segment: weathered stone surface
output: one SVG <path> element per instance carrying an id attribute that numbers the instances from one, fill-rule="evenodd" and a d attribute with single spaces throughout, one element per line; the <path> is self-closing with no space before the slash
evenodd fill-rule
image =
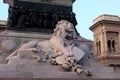
<path id="1" fill-rule="evenodd" d="M 5 63 L 7 62 L 4 60 L 6 60 L 6 56 L 0 55 L 0 64 Z"/>
<path id="2" fill-rule="evenodd" d="M 8 65 L 9 64 L 13 65 L 11 64 L 15 65 L 16 64 L 17 65 L 22 64 L 26 64 L 30 65 L 31 63 L 31 65 L 35 64 L 33 65 L 38 64 L 40 64 L 36 61 L 38 60 L 32 59 L 20 59 L 18 58 L 14 59 L 16 58 L 12 58 L 8 61 Z"/>
<path id="3" fill-rule="evenodd" d="M 43 65 L 35 66 L 34 65 L 34 70 L 36 71 L 33 72 L 34 78 L 73 78 L 77 77 L 75 78 L 81 77 L 78 75 L 74 72 L 64 72 L 60 71 L 59 72 L 60 68 L 59 66 L 54 66 L 46 64 L 48 65 L 44 64 L 41 64 Z M 48 71 L 49 71 L 49 72 L 48 73 Z"/>
<path id="4" fill-rule="evenodd" d="M 17 71 L 16 68 L 17 68 L 16 65 L 12 65 L 4 64 L 0 64 L 0 71 L 6 71 L 4 72 L 14 71 L 12 72 Z"/>
<path id="5" fill-rule="evenodd" d="M 17 71 L 20 72 L 34 72 L 35 71 L 33 67 L 34 64 L 19 64 L 15 67 L 17 67 Z"/>
<path id="6" fill-rule="evenodd" d="M 0 77 L 3 78 L 88 78 L 86 75 L 84 74 L 78 75 L 74 72 L 64 72 L 60 70 L 62 69 L 58 66 L 53 66 L 47 63 L 48 64 L 44 63 L 39 63 L 41 64 L 22 64 L 12 65 L 14 64 L 7 65 L 9 64 L 3 65 L 1 63 L 0 68 Z M 98 65 L 96 61 L 92 66 L 89 66 L 89 65 L 85 68 L 88 69 L 93 73 L 93 76 L 92 77 L 88 77 L 91 78 L 115 78 L 119 79 L 120 78 L 119 74 L 120 76 L 120 73 L 118 72 L 116 72 L 112 69 L 114 68 L 109 67 L 105 67 L 99 64 Z"/>
<path id="7" fill-rule="evenodd" d="M 50 39 L 51 35 L 50 34 L 38 33 L 31 33 L 23 32 L 25 33 L 10 31 L 6 31 L 9 33 L 6 34 L 0 33 L 0 55 L 1 53 L 4 58 L 3 53 L 5 56 L 6 57 L 14 51 L 14 50 L 19 48 L 22 44 L 32 40 L 36 41 L 37 40 L 42 41 Z M 4 40 L 5 42 L 6 43 L 6 40 L 8 42 L 9 41 L 10 43 L 14 43 L 12 45 L 8 43 L 9 44 L 5 44 L 4 45 Z M 10 46 L 8 47 L 7 45 L 8 45 Z M 10 50 L 11 47 L 12 50 Z M 2 47 L 1 45 L 2 43 Z M 1 59 L 3 59 L 2 57 Z"/>
<path id="8" fill-rule="evenodd" d="M 89 51 L 89 46 L 86 44 L 81 44 L 79 47 L 86 53 L 90 52 Z"/>
<path id="9" fill-rule="evenodd" d="M 11 38 L 15 39 L 13 38 L 18 39 L 18 38 L 22 39 L 26 39 L 27 37 L 28 41 L 30 38 L 30 40 L 35 39 L 39 39 L 43 40 L 41 39 L 46 40 L 50 39 L 50 38 L 52 35 L 53 34 L 41 33 L 30 32 L 32 33 L 26 32 L 21 32 L 23 33 L 19 32 L 9 31 L 8 32 L 7 34 L 0 34 L 0 37 L 6 38 L 6 40 L 9 39 L 13 39 Z"/>
<path id="10" fill-rule="evenodd" d="M 16 45 L 17 45 L 15 40 L 13 39 L 9 40 L 4 40 L 2 41 L 0 46 L 2 50 L 11 50 L 15 49 Z"/>

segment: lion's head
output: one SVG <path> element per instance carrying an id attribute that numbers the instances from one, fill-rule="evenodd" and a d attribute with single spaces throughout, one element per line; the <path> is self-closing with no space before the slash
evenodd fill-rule
<path id="1" fill-rule="evenodd" d="M 76 34 L 73 24 L 66 20 L 60 20 L 62 21 L 58 21 L 57 25 L 56 23 L 56 29 L 55 27 L 53 36 L 61 36 L 63 38 L 68 39 L 72 39 L 76 37 Z"/>

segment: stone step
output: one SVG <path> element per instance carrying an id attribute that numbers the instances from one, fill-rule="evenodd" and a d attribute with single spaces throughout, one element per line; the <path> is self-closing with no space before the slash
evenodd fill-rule
<path id="1" fill-rule="evenodd" d="M 29 72 L 15 72 L 11 71 L 7 72 L 8 71 L 4 72 L 0 71 L 0 78 L 33 78 L 33 73 Z"/>
<path id="2" fill-rule="evenodd" d="M 82 78 L 80 77 L 86 78 L 86 76 L 84 75 L 78 75 L 74 72 L 65 72 L 61 71 L 60 67 L 58 66 L 52 65 L 48 63 L 38 63 L 28 64 L 32 61 L 29 62 L 28 60 L 28 63 L 25 64 L 23 61 L 23 63 L 13 64 L 0 64 L 0 77 L 4 77 L 7 76 L 8 78 L 11 77 L 15 77 L 15 78 L 17 77 L 24 78 L 24 76 L 28 78 L 30 77 L 31 79 L 31 77 L 36 78 Z M 113 78 L 115 77 L 120 78 L 120 76 L 117 75 L 120 75 L 120 73 L 118 73 L 116 74 L 112 67 L 107 67 L 100 65 L 102 66 L 87 66 L 86 69 L 91 71 L 93 74 L 92 78 Z"/>
<path id="3" fill-rule="evenodd" d="M 41 63 L 36 65 L 32 65 L 32 64 L 17 64 L 17 65 L 16 64 L 0 64 L 0 71 L 20 71 L 20 72 L 34 72 L 34 71 L 51 71 L 51 72 L 55 70 L 55 71 L 58 71 L 60 69 L 59 66 L 54 66 L 55 65 L 45 64 L 45 63 Z M 53 69 L 54 69 L 54 70 Z"/>
<path id="4" fill-rule="evenodd" d="M 17 65 L 20 64 L 31 64 L 31 65 L 35 64 L 39 64 L 39 62 L 35 59 L 24 59 L 16 58 L 13 58 L 9 59 L 8 65 L 9 64 Z"/>
<path id="5" fill-rule="evenodd" d="M 115 76 L 111 74 L 115 72 L 114 71 L 112 67 L 98 66 L 100 67 L 97 66 L 96 68 L 95 66 L 90 68 L 89 66 L 89 70 L 93 73 L 93 78 L 97 78 L 95 77 L 100 78 L 111 78 Z M 120 73 L 119 72 L 119 74 L 120 74 Z"/>
<path id="6" fill-rule="evenodd" d="M 36 78 L 71 78 L 69 77 L 74 78 L 81 77 L 79 76 L 74 72 L 64 72 L 60 70 L 59 66 L 55 66 L 48 64 L 43 63 L 39 65 L 30 65 L 26 64 L 25 66 L 25 64 L 19 65 L 3 64 L 0 64 L 0 77 L 2 78 L 6 77 L 7 78 L 25 78 L 23 77 L 29 78 L 33 78 L 31 77 Z"/>
<path id="7" fill-rule="evenodd" d="M 21 64 L 17 65 L 17 71 L 25 72 L 23 71 L 27 72 L 25 71 L 30 72 L 48 72 L 49 71 L 50 72 L 59 71 L 60 67 L 59 69 L 59 66 L 49 65 L 51 64 L 40 63 L 39 65 L 35 65 Z"/>
<path id="8" fill-rule="evenodd" d="M 25 65 L 26 64 L 22 65 L 24 64 L 17 66 L 17 71 L 20 71 L 25 72 L 23 71 L 28 72 L 33 72 L 34 78 L 79 78 L 82 76 L 78 75 L 76 74 L 78 73 L 72 72 L 63 72 L 60 68 L 60 66 L 57 66 L 44 63 L 42 63 L 38 65 L 27 65 L 29 64 Z"/>
<path id="9" fill-rule="evenodd" d="M 56 71 L 52 72 L 46 71 L 48 72 L 33 72 L 34 78 L 80 78 L 82 76 L 75 74 L 77 73 L 71 72 L 60 72 Z"/>
<path id="10" fill-rule="evenodd" d="M 102 72 L 106 73 L 109 73 L 114 72 L 112 67 L 108 67 L 102 66 L 103 67 L 99 66 L 100 67 L 96 66 L 98 67 L 94 67 L 90 68 L 89 66 L 89 70 L 93 71 L 94 72 L 104 73 Z"/>

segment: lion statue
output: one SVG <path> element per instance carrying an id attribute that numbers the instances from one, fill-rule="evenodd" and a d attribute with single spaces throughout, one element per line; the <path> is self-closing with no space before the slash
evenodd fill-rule
<path id="1" fill-rule="evenodd" d="M 48 61 L 46 60 L 50 61 L 51 64 L 56 65 L 60 65 L 65 71 L 69 71 L 73 70 L 79 72 L 77 73 L 81 73 L 84 70 L 82 70 L 80 65 L 77 65 L 77 62 L 82 59 L 85 54 L 81 49 L 76 46 L 75 45 L 73 39 L 76 38 L 76 34 L 73 24 L 66 20 L 60 20 L 62 21 L 58 21 L 57 25 L 56 23 L 56 29 L 55 27 L 54 32 L 51 38 L 50 39 L 50 40 L 40 42 L 38 41 L 31 41 L 22 45 L 19 49 L 16 50 L 5 59 L 9 61 L 11 60 L 9 59 L 19 58 L 25 58 L 36 59 L 40 62 L 41 60 Z M 23 56 L 24 54 L 24 57 Z"/>

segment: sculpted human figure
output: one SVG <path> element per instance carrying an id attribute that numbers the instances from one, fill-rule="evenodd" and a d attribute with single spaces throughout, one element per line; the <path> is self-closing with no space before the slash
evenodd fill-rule
<path id="1" fill-rule="evenodd" d="M 52 20 L 52 26 L 53 28 L 59 19 L 58 18 L 58 13 L 54 12 L 56 13 L 53 13 L 52 18 L 53 22 Z"/>
<path id="2" fill-rule="evenodd" d="M 65 20 L 69 20 L 69 13 L 65 12 Z"/>
<path id="3" fill-rule="evenodd" d="M 64 13 L 65 12 L 61 11 L 58 13 L 59 17 L 59 21 L 63 19 L 64 19 Z"/>
<path id="4" fill-rule="evenodd" d="M 70 22 L 72 22 L 75 27 L 77 24 L 76 18 L 75 17 L 75 13 L 71 12 L 70 17 Z"/>
<path id="5" fill-rule="evenodd" d="M 19 17 L 20 16 L 19 13 L 20 10 L 18 6 L 14 6 L 13 9 L 13 18 L 12 19 L 13 23 L 13 27 L 16 27 L 18 25 Z"/>
<path id="6" fill-rule="evenodd" d="M 18 26 L 19 28 L 24 27 L 25 27 L 26 17 L 28 17 L 24 14 L 22 15 L 21 15 L 19 19 Z"/>
<path id="7" fill-rule="evenodd" d="M 17 22 L 16 21 L 17 13 L 17 9 L 18 7 L 17 6 L 13 7 L 10 6 L 9 9 L 9 14 L 8 27 L 14 27 Z"/>
<path id="8" fill-rule="evenodd" d="M 50 22 L 51 22 L 49 14 L 50 14 L 49 11 L 44 10 L 43 12 L 44 16 L 44 29 L 48 29 L 47 28 L 49 29 L 50 25 L 51 27 Z"/>
<path id="9" fill-rule="evenodd" d="M 37 22 L 38 22 L 36 17 L 35 12 L 33 12 L 29 15 L 31 15 L 30 19 L 31 27 L 36 27 Z"/>
<path id="10" fill-rule="evenodd" d="M 8 13 L 9 13 L 8 18 L 7 26 L 10 27 L 14 26 L 13 25 L 12 20 L 12 8 L 13 7 L 9 6 Z"/>
<path id="11" fill-rule="evenodd" d="M 39 28 L 42 28 L 43 24 L 43 12 L 41 11 L 39 11 Z"/>
<path id="12" fill-rule="evenodd" d="M 36 58 L 38 61 L 43 60 L 50 61 L 50 63 L 54 65 L 58 65 L 61 66 L 62 69 L 66 71 L 74 71 L 78 73 L 79 75 L 81 72 L 85 72 L 87 71 L 83 70 L 81 66 L 77 64 L 78 61 L 82 59 L 85 54 L 81 49 L 76 46 L 75 45 L 73 39 L 76 38 L 76 32 L 75 32 L 73 24 L 68 21 L 64 20 L 60 20 L 62 21 L 58 21 L 57 25 L 56 23 L 56 29 L 55 27 L 54 32 L 51 38 L 50 39 L 50 40 L 45 41 L 41 42 L 37 41 L 32 41 L 22 45 L 19 49 L 15 50 L 12 54 L 7 57 L 7 60 L 10 61 L 11 59 L 20 58 L 21 58 L 21 54 L 23 58 L 23 54 L 25 54 L 27 53 L 26 57 L 27 56 L 32 55 L 33 53 L 32 58 Z M 89 72 L 85 74 L 90 74 L 90 72 Z M 41 57 L 40 54 L 43 54 Z M 44 55 L 44 59 L 43 57 Z"/>

